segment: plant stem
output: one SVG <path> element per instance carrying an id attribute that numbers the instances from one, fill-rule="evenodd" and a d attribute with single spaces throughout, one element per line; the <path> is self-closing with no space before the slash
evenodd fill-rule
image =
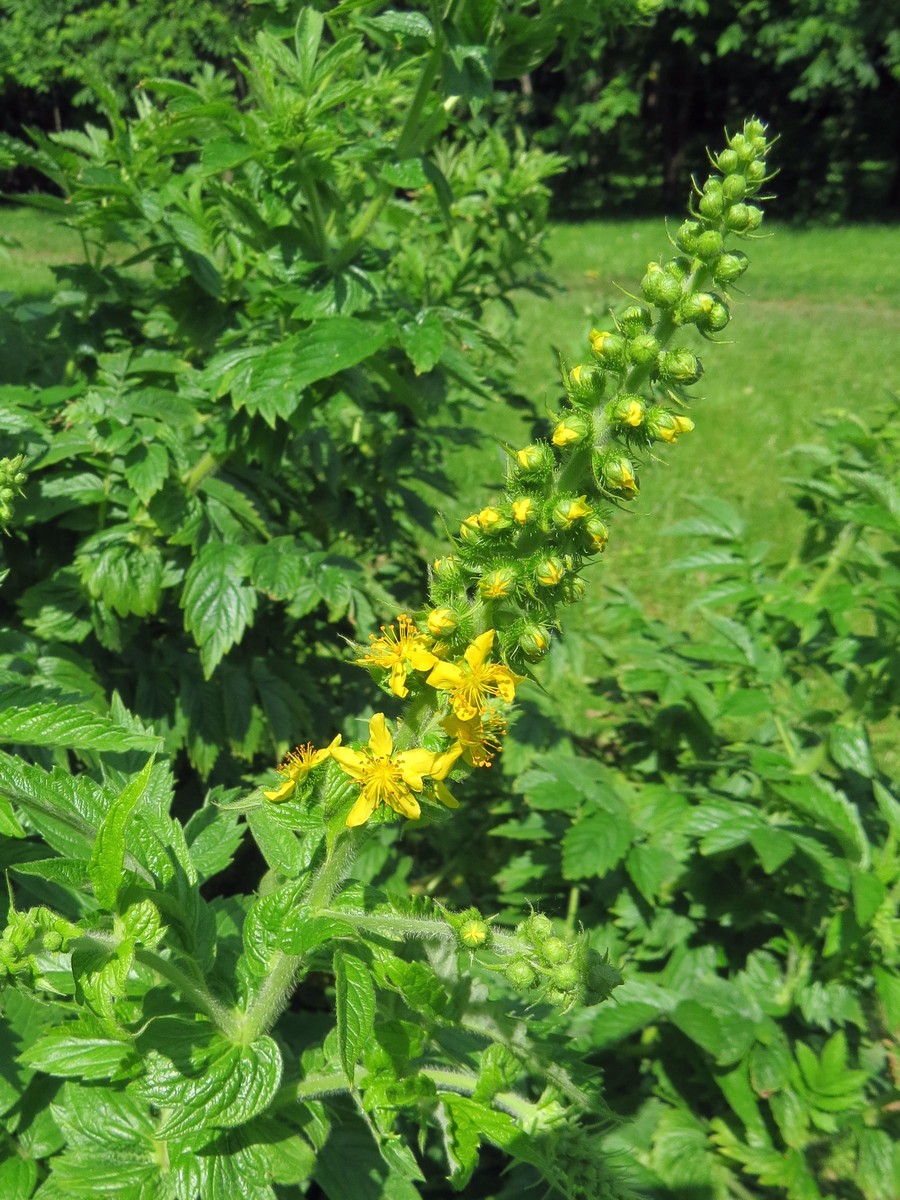
<path id="1" fill-rule="evenodd" d="M 199 1008 L 225 1036 L 234 1040 L 238 1032 L 238 1023 L 233 1012 L 212 995 L 202 978 L 194 978 L 170 961 L 155 952 L 138 946 L 135 951 L 135 959 L 169 981 Z M 96 935 L 88 935 L 93 940 L 97 940 Z"/>

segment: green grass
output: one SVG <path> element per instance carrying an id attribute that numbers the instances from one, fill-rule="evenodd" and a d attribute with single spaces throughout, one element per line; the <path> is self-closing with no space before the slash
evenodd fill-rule
<path id="1" fill-rule="evenodd" d="M 51 267 L 63 263 L 83 260 L 81 242 L 78 234 L 49 217 L 44 212 L 26 207 L 2 206 L 0 210 L 0 291 L 10 291 L 24 299 L 51 293 L 56 285 Z"/>
<path id="2" fill-rule="evenodd" d="M 641 493 L 632 512 L 617 514 L 600 573 L 633 589 L 652 613 L 677 621 L 697 587 L 695 578 L 666 573 L 667 564 L 686 550 L 685 544 L 666 535 L 668 527 L 691 512 L 690 497 L 715 493 L 739 507 L 757 537 L 786 554 L 800 526 L 782 479 L 793 470 L 786 453 L 798 443 L 816 440 L 815 414 L 837 407 L 868 413 L 900 389 L 900 363 L 896 335 L 900 318 L 900 227 L 862 227 L 801 230 L 775 226 L 773 235 L 744 244 L 752 263 L 733 305 L 733 321 L 717 346 L 694 339 L 707 373 L 692 391 L 691 413 L 697 429 L 673 446 L 663 448 L 641 475 Z M 555 348 L 571 362 L 587 359 L 587 336 L 592 325 L 607 326 L 609 310 L 636 293 L 648 260 L 672 253 L 659 220 L 558 225 L 550 238 L 552 274 L 561 291 L 549 301 L 526 294 L 517 299 L 523 341 L 519 388 L 544 410 L 557 408 L 560 398 Z M 520 415 L 498 406 L 487 411 L 493 434 L 520 443 L 527 430 Z M 469 453 L 453 465 L 459 481 L 490 475 Z"/>

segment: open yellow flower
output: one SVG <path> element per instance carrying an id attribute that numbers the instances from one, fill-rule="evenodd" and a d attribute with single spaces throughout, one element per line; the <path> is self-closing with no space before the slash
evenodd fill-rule
<path id="1" fill-rule="evenodd" d="M 489 697 L 496 696 L 510 704 L 514 698 L 516 685 L 525 679 L 504 665 L 487 661 L 494 643 L 495 631 L 489 630 L 476 638 L 464 652 L 464 661 L 457 663 L 437 662 L 425 681 L 435 689 L 449 691 L 451 706 L 455 715 L 463 722 L 478 716 L 484 711 Z"/>
<path id="2" fill-rule="evenodd" d="M 462 750 L 455 747 L 441 755 L 419 748 L 393 753 L 393 739 L 387 728 L 384 713 L 375 713 L 369 723 L 369 743 L 358 751 L 348 747 L 338 747 L 331 754 L 342 770 L 360 784 L 360 794 L 346 820 L 347 827 L 355 827 L 365 823 L 379 805 L 385 804 L 401 815 L 411 819 L 419 819 L 421 810 L 414 793 L 422 792 L 426 778 L 439 779 L 446 777 Z"/>
<path id="3" fill-rule="evenodd" d="M 460 746 L 464 761 L 477 768 L 490 766 L 492 760 L 500 751 L 502 747 L 501 739 L 506 733 L 506 722 L 502 716 L 491 708 L 487 708 L 481 715 L 467 720 L 461 720 L 453 714 L 447 716 L 440 722 L 441 726 Z"/>
<path id="4" fill-rule="evenodd" d="M 289 753 L 285 761 L 275 769 L 287 778 L 277 789 L 263 791 L 264 796 L 271 802 L 281 802 L 290 798 L 312 769 L 319 765 L 332 755 L 334 750 L 342 741 L 339 733 L 326 748 L 318 750 L 308 743 Z"/>
<path id="5" fill-rule="evenodd" d="M 430 640 L 418 631 L 412 620 L 405 613 L 397 617 L 398 632 L 393 625 L 381 628 L 381 637 L 371 636 L 371 644 L 367 653 L 356 660 L 361 665 L 374 666 L 390 671 L 389 684 L 390 689 L 397 697 L 404 698 L 408 695 L 406 679 L 410 670 L 429 670 L 437 660 L 429 648 Z"/>

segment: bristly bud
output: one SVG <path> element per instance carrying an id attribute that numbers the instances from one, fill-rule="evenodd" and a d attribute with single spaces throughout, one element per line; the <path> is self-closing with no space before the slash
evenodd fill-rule
<path id="1" fill-rule="evenodd" d="M 685 347 L 661 353 L 658 359 L 658 373 L 660 380 L 664 383 L 672 385 L 689 385 L 698 381 L 703 373 L 703 368 L 699 359 Z"/>
<path id="2" fill-rule="evenodd" d="M 662 408 L 657 408 L 649 412 L 646 423 L 648 432 L 656 439 L 670 443 L 675 442 L 680 434 L 689 432 L 694 429 L 694 422 L 689 418 Z"/>
<path id="3" fill-rule="evenodd" d="M 432 567 L 433 577 L 449 585 L 461 583 L 463 576 L 463 572 L 458 558 L 452 555 L 437 557 L 433 562 Z"/>
<path id="4" fill-rule="evenodd" d="M 694 219 L 687 219 L 679 228 L 674 239 L 677 246 L 686 254 L 696 254 L 696 248 L 700 237 L 704 230 L 703 223 Z"/>
<path id="5" fill-rule="evenodd" d="M 672 308 L 681 299 L 683 292 L 682 281 L 664 270 L 659 263 L 653 262 L 648 265 L 647 271 L 641 282 L 641 290 L 647 300 L 658 307 L 664 309 Z"/>
<path id="6" fill-rule="evenodd" d="M 724 247 L 722 235 L 716 230 L 708 229 L 697 240 L 695 254 L 697 258 L 706 263 L 710 262 L 722 254 Z"/>
<path id="7" fill-rule="evenodd" d="M 509 598 L 515 594 L 516 586 L 516 574 L 512 567 L 504 566 L 487 572 L 480 580 L 478 586 L 480 594 L 486 599 L 496 600 Z"/>
<path id="8" fill-rule="evenodd" d="M 517 934 L 539 949 L 547 938 L 551 937 L 553 933 L 553 926 L 551 921 L 546 915 L 533 911 L 516 929 Z"/>
<path id="9" fill-rule="evenodd" d="M 568 371 L 564 378 L 564 383 L 569 400 L 576 405 L 580 404 L 590 406 L 596 403 L 602 395 L 606 385 L 606 379 L 602 372 L 592 366 L 579 364 Z"/>
<path id="10" fill-rule="evenodd" d="M 659 343 L 655 336 L 650 333 L 642 333 L 637 335 L 627 343 L 628 358 L 633 364 L 641 366 L 653 361 L 659 350 Z"/>
<path id="11" fill-rule="evenodd" d="M 570 956 L 570 949 L 566 942 L 559 937 L 551 936 L 544 941 L 541 947 L 541 953 L 545 960 L 552 965 L 557 965 L 567 961 Z"/>
<path id="12" fill-rule="evenodd" d="M 626 363 L 626 344 L 624 339 L 621 335 L 608 331 L 592 330 L 589 337 L 592 352 L 598 363 L 606 369 L 614 371 L 622 370 Z"/>
<path id="13" fill-rule="evenodd" d="M 716 261 L 713 267 L 713 277 L 719 285 L 725 287 L 734 282 L 742 276 L 749 266 L 749 261 L 746 255 L 739 251 L 731 251 L 721 255 Z"/>
<path id="14" fill-rule="evenodd" d="M 745 198 L 747 190 L 747 185 L 743 174 L 737 172 L 727 175 L 722 184 L 722 192 L 726 205 L 731 205 L 740 202 Z"/>
<path id="15" fill-rule="evenodd" d="M 472 951 L 490 946 L 493 936 L 490 922 L 484 918 L 477 908 L 471 907 L 457 913 L 452 913 L 441 906 L 441 910 L 448 923 L 455 932 L 459 948 L 463 950 Z"/>
<path id="16" fill-rule="evenodd" d="M 520 990 L 527 990 L 535 984 L 537 978 L 536 973 L 524 957 L 517 957 L 512 959 L 505 969 L 505 975 L 508 981 L 516 988 Z"/>
<path id="17" fill-rule="evenodd" d="M 628 500 L 634 499 L 638 491 L 638 484 L 633 465 L 628 458 L 614 450 L 604 450 L 594 456 L 594 471 L 598 485 L 606 491 Z"/>
<path id="18" fill-rule="evenodd" d="M 725 200 L 721 182 L 711 177 L 704 185 L 703 193 L 698 203 L 698 210 L 701 215 L 708 220 L 714 221 L 721 216 L 725 208 Z"/>
<path id="19" fill-rule="evenodd" d="M 596 514 L 591 514 L 582 524 L 580 531 L 583 547 L 587 553 L 599 553 L 605 549 L 609 536 L 607 526 Z"/>
<path id="20" fill-rule="evenodd" d="M 726 327 L 730 320 L 730 311 L 728 307 L 717 295 L 708 311 L 703 318 L 697 321 L 697 326 L 700 331 L 706 333 L 712 333 L 719 332 Z"/>
<path id="21" fill-rule="evenodd" d="M 551 589 L 557 587 L 566 574 L 566 569 L 561 559 L 556 556 L 548 556 L 540 561 L 535 569 L 535 580 L 543 587 Z"/>
<path id="22" fill-rule="evenodd" d="M 552 448 L 545 442 L 537 442 L 516 451 L 510 478 L 524 485 L 543 483 L 551 475 L 556 464 L 556 459 Z"/>
<path id="23" fill-rule="evenodd" d="M 591 513 L 591 508 L 586 499 L 586 495 L 578 497 L 562 497 L 555 504 L 551 513 L 551 520 L 556 527 L 564 531 L 571 529 L 575 523 Z"/>
<path id="24" fill-rule="evenodd" d="M 487 506 L 477 514 L 477 523 L 482 532 L 491 536 L 499 534 L 510 526 L 510 519 L 498 509 L 492 506 Z"/>
<path id="25" fill-rule="evenodd" d="M 717 168 L 723 175 L 728 176 L 737 170 L 739 166 L 739 159 L 737 154 L 733 149 L 729 148 L 716 155 L 715 164 Z"/>
<path id="26" fill-rule="evenodd" d="M 580 577 L 573 575 L 567 575 L 562 582 L 561 590 L 561 596 L 564 603 L 570 605 L 579 602 L 585 594 L 586 590 L 586 586 Z"/>
<path id="27" fill-rule="evenodd" d="M 611 423 L 632 428 L 637 428 L 643 423 L 644 405 L 642 398 L 635 394 L 624 393 L 606 407 L 606 416 Z"/>
<path id="28" fill-rule="evenodd" d="M 517 633 L 516 643 L 517 647 L 523 656 L 530 661 L 537 661 L 543 657 L 549 649 L 551 641 L 551 634 L 546 625 L 530 622 L 523 625 Z"/>
<path id="29" fill-rule="evenodd" d="M 626 338 L 634 338 L 649 331 L 652 325 L 652 315 L 648 309 L 639 305 L 631 305 L 624 310 L 617 319 L 618 328 Z"/>
<path id="30" fill-rule="evenodd" d="M 583 441 L 591 430 L 591 423 L 587 415 L 574 411 L 565 415 L 555 426 L 551 439 L 553 445 L 563 449 L 576 445 Z"/>
<path id="31" fill-rule="evenodd" d="M 453 632 L 459 626 L 459 618 L 450 607 L 438 607 L 429 612 L 426 621 L 427 630 L 434 638 L 442 638 Z"/>
<path id="32" fill-rule="evenodd" d="M 686 295 L 679 306 L 675 315 L 677 323 L 682 324 L 700 323 L 706 319 L 718 297 L 706 292 L 695 292 Z"/>

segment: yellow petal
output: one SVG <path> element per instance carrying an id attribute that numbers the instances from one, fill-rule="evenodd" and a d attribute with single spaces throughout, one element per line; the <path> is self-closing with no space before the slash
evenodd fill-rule
<path id="1" fill-rule="evenodd" d="M 405 698 L 408 694 L 408 690 L 405 686 L 405 681 L 407 672 L 404 664 L 400 663 L 395 663 L 391 669 L 389 685 L 391 692 L 400 698 Z"/>
<path id="2" fill-rule="evenodd" d="M 491 629 L 478 636 L 465 651 L 464 656 L 468 664 L 474 669 L 481 668 L 493 645 L 495 635 L 495 631 Z"/>
<path id="3" fill-rule="evenodd" d="M 461 755 L 463 751 L 462 745 L 457 742 L 454 746 L 436 757 L 431 773 L 431 777 L 435 780 L 442 780 L 448 775 L 453 766 Z"/>
<path id="4" fill-rule="evenodd" d="M 406 818 L 414 820 L 419 818 L 421 813 L 420 807 L 416 799 L 407 792 L 399 792 L 390 798 L 391 807 Z"/>
<path id="5" fill-rule="evenodd" d="M 376 806 L 376 800 L 365 792 L 362 792 L 345 820 L 348 827 L 356 827 L 365 823 L 372 814 Z"/>
<path id="6" fill-rule="evenodd" d="M 296 783 L 293 779 L 289 779 L 276 790 L 264 790 L 263 793 L 267 800 L 274 802 L 280 802 L 286 800 L 292 795 L 296 788 Z"/>
<path id="7" fill-rule="evenodd" d="M 422 671 L 428 670 L 438 661 L 436 657 L 432 652 L 424 650 L 412 650 L 409 655 L 409 660 L 412 666 L 415 670 Z"/>
<path id="8" fill-rule="evenodd" d="M 422 749 L 414 749 L 402 752 L 396 756 L 394 763 L 398 768 L 405 783 L 415 791 L 421 791 L 423 786 L 423 776 L 431 775 L 436 758 L 432 752 Z"/>
<path id="9" fill-rule="evenodd" d="M 369 721 L 370 736 L 369 741 L 369 747 L 374 758 L 390 758 L 393 747 L 393 739 L 386 726 L 384 713 L 375 713 Z"/>
<path id="10" fill-rule="evenodd" d="M 454 664 L 450 663 L 437 662 L 431 671 L 426 681 L 428 685 L 438 690 L 455 688 L 464 678 L 462 670 Z"/>
<path id="11" fill-rule="evenodd" d="M 370 761 L 357 751 L 347 747 L 337 747 L 332 752 L 332 756 L 344 771 L 356 779 L 362 781 L 365 777 L 366 771 Z"/>
<path id="12" fill-rule="evenodd" d="M 437 797 L 443 804 L 449 808 L 454 809 L 459 807 L 459 803 L 453 796 L 444 783 L 437 781 L 434 784 L 434 790 Z"/>

